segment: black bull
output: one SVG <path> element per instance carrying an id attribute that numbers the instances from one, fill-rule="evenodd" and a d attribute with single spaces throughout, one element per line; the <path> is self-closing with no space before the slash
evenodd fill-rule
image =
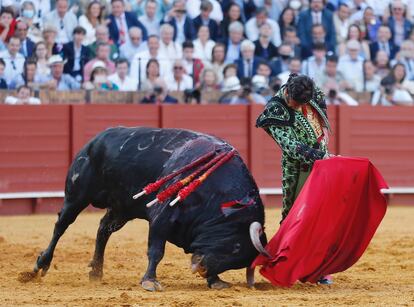
<path id="1" fill-rule="evenodd" d="M 206 278 L 210 287 L 220 288 L 229 286 L 218 278 L 218 274 L 230 269 L 247 268 L 258 254 L 252 243 L 249 233 L 249 226 L 256 221 L 264 225 L 264 208 L 255 182 L 241 158 L 237 155 L 219 168 L 196 190 L 186 199 L 172 207 L 167 202 L 147 208 L 146 204 L 155 198 L 156 192 L 135 200 L 131 197 L 148 184 L 179 169 L 211 151 L 221 152 L 233 150 L 229 144 L 217 138 L 196 132 L 178 129 L 128 128 L 119 127 L 109 129 L 99 134 L 85 146 L 76 156 L 68 172 L 66 179 L 64 205 L 58 216 L 52 239 L 47 249 L 41 253 L 34 268 L 35 273 L 42 269 L 42 275 L 46 274 L 51 262 L 56 244 L 67 228 L 89 204 L 99 208 L 106 208 L 107 212 L 101 220 L 97 233 L 95 251 L 91 264 L 90 279 L 98 279 L 102 278 L 105 246 L 111 234 L 120 229 L 129 221 L 135 218 L 145 219 L 149 222 L 148 255 L 149 264 L 141 285 L 148 290 L 160 290 L 161 286 L 156 279 L 156 267 L 163 257 L 166 241 L 184 249 L 185 253 L 192 253 L 192 268 Z M 223 203 L 247 198 L 251 200 L 250 205 L 232 211 L 228 214 L 223 214 L 221 207 Z M 253 284 L 253 272 L 248 270 L 248 283 Z M 186 172 L 171 181 L 174 182 L 190 173 Z M 264 243 L 266 239 L 264 234 L 261 239 Z M 165 189 L 170 182 L 159 190 Z"/>

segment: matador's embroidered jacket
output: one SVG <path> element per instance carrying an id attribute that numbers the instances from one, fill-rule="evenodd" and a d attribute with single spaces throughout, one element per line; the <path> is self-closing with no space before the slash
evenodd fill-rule
<path id="1" fill-rule="evenodd" d="M 327 145 L 322 135 L 318 135 L 318 131 L 315 126 L 304 113 L 299 110 L 295 110 L 289 107 L 285 99 L 285 86 L 283 86 L 267 104 L 264 110 L 257 120 L 256 127 L 262 127 L 278 144 L 282 150 L 282 183 L 283 197 L 282 220 L 287 216 L 304 182 L 309 174 L 315 160 L 322 159 L 327 153 Z M 322 126 L 330 129 L 326 111 L 326 107 L 324 95 L 320 89 L 316 87 L 314 97 L 306 104 L 308 108 L 312 110 Z"/>

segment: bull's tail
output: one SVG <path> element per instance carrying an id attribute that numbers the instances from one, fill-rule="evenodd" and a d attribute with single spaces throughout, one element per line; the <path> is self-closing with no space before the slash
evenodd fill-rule
<path id="1" fill-rule="evenodd" d="M 250 237 L 254 247 L 263 255 L 269 258 L 271 258 L 271 256 L 263 246 L 260 240 L 260 236 L 263 234 L 263 230 L 262 225 L 258 222 L 252 222 L 250 226 L 249 233 L 250 231 Z"/>

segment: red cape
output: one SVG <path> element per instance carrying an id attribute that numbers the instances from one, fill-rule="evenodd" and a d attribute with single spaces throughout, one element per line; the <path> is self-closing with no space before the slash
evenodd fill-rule
<path id="1" fill-rule="evenodd" d="M 283 222 L 275 235 L 266 246 L 266 250 L 272 255 L 271 260 L 260 254 L 253 263 L 252 267 L 263 265 L 259 272 L 275 285 L 289 287 L 293 285 L 297 280 L 315 283 L 323 276 L 343 271 L 353 265 L 363 254 L 386 212 L 386 200 L 379 190 L 388 186 L 378 171 L 369 160 L 362 158 L 335 157 L 330 159 L 316 161 L 312 171 L 287 217 Z"/>

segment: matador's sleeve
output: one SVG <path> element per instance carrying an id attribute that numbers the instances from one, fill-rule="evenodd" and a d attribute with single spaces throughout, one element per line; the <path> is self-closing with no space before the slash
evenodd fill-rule
<path id="1" fill-rule="evenodd" d="M 325 151 L 313 148 L 296 140 L 296 137 L 292 130 L 292 128 L 288 126 L 272 126 L 267 127 L 267 131 L 275 140 L 279 145 L 284 153 L 290 157 L 294 159 L 299 160 L 304 163 L 311 164 L 317 160 L 323 159 L 326 153 Z"/>

